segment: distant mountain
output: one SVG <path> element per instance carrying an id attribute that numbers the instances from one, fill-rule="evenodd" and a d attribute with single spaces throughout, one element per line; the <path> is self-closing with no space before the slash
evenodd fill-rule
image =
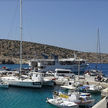
<path id="1" fill-rule="evenodd" d="M 76 50 L 72 50 L 64 48 L 62 48 L 54 46 L 42 44 L 30 42 L 23 41 L 23 55 L 22 53 L 23 59 L 23 63 L 27 63 L 28 61 L 29 60 L 33 58 L 43 58 L 43 54 L 47 56 L 49 57 L 47 58 L 52 58 L 52 54 L 58 55 L 59 58 L 69 58 L 74 57 L 74 53 L 79 57 L 85 59 L 89 62 L 93 63 L 99 61 L 100 57 L 99 56 L 97 60 L 97 55 L 96 53 L 86 52 L 80 52 Z M 8 63 L 10 64 L 15 63 L 19 63 L 20 47 L 19 49 L 20 45 L 20 41 L 14 40 L 12 40 L 0 39 L 0 63 L 5 63 L 3 64 Z M 103 63 L 108 63 L 108 54 L 101 54 L 101 59 Z"/>

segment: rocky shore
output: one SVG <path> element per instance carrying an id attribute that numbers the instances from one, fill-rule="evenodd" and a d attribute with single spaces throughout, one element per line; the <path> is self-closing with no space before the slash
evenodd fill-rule
<path id="1" fill-rule="evenodd" d="M 29 60 L 33 58 L 43 58 L 42 54 L 44 54 L 48 56 L 48 58 L 52 58 L 52 54 L 58 55 L 59 58 L 63 58 L 74 57 L 74 53 L 79 57 L 85 59 L 89 62 L 91 63 L 95 63 L 95 62 L 99 61 L 100 57 L 95 53 L 89 52 L 81 52 L 80 50 L 80 52 L 76 50 L 74 50 L 63 48 L 58 47 L 49 45 L 42 44 L 30 42 L 23 41 L 23 55 L 22 53 L 23 59 L 23 63 L 28 63 L 28 59 Z M 19 47 L 20 45 L 20 41 L 14 40 L 12 40 L 0 39 L 0 63 L 3 64 L 19 64 L 19 56 L 20 52 L 18 51 L 20 51 Z M 102 53 L 101 55 L 101 59 L 102 63 L 108 63 L 108 54 L 106 54 Z"/>

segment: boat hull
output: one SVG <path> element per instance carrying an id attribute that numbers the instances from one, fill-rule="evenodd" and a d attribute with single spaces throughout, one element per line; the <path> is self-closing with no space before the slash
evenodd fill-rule
<path id="1" fill-rule="evenodd" d="M 9 84 L 9 86 L 23 87 L 34 88 L 41 88 L 42 86 L 42 82 L 29 80 L 23 80 L 16 78 L 17 79 L 13 78 L 14 79 L 10 78 L 11 79 L 7 78 L 3 78 L 1 79 Z"/>
<path id="2" fill-rule="evenodd" d="M 47 99 L 47 103 L 48 103 L 57 107 L 62 108 L 79 108 L 79 106 L 77 104 L 70 102 L 69 101 L 67 105 L 61 104 L 58 100 L 58 103 L 55 102 L 55 99 Z M 69 104 L 73 104 L 74 105 L 69 105 Z"/>
<path id="3" fill-rule="evenodd" d="M 79 102 L 74 102 L 80 106 L 88 107 L 93 106 L 95 100 L 93 99 L 91 100 L 90 100 Z"/>
<path id="4" fill-rule="evenodd" d="M 43 84 L 45 86 L 54 86 L 54 81 L 44 81 Z"/>
<path id="5" fill-rule="evenodd" d="M 10 86 L 7 84 L 0 84 L 0 88 L 8 88 Z"/>
<path id="6" fill-rule="evenodd" d="M 21 81 L 23 82 L 17 81 L 9 81 L 9 85 L 12 86 L 22 87 L 35 88 L 41 88 L 42 86 L 41 82 L 25 82 Z M 34 85 L 34 83 L 35 83 L 35 84 Z"/>

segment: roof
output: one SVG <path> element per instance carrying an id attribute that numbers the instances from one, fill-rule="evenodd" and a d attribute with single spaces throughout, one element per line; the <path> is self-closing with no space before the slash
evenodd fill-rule
<path id="1" fill-rule="evenodd" d="M 71 73 L 71 70 L 69 69 L 64 69 L 56 68 L 55 71 L 70 71 Z"/>
<path id="2" fill-rule="evenodd" d="M 76 58 L 78 59 L 74 58 L 61 58 L 63 59 L 58 59 L 58 61 L 86 61 L 84 59 Z M 29 61 L 33 62 L 34 60 L 34 62 L 38 61 L 36 62 L 43 61 L 57 61 L 54 59 L 33 59 Z"/>

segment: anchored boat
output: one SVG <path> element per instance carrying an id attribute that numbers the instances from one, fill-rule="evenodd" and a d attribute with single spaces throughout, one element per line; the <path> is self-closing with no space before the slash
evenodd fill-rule
<path id="1" fill-rule="evenodd" d="M 65 101 L 60 98 L 53 99 L 55 98 L 51 99 L 47 98 L 47 101 L 48 103 L 60 108 L 78 108 L 79 107 L 78 104 L 77 104 L 74 102 Z"/>
<path id="2" fill-rule="evenodd" d="M 16 76 L 10 76 L 6 77 L 8 76 L 4 77 L 1 77 L 1 80 L 8 83 L 10 86 L 24 87 L 38 88 L 41 88 L 43 84 L 43 78 L 41 74 L 37 73 L 33 73 L 31 77 L 32 78 L 20 78 Z"/>
<path id="3" fill-rule="evenodd" d="M 62 93 L 63 92 L 54 92 L 52 100 L 53 99 L 60 99 L 61 97 L 62 101 L 64 101 L 73 102 L 80 106 L 84 106 L 89 107 L 93 106 L 95 100 L 91 98 L 91 97 L 90 93 L 84 93 L 76 92 L 72 92 L 70 95 Z"/>

